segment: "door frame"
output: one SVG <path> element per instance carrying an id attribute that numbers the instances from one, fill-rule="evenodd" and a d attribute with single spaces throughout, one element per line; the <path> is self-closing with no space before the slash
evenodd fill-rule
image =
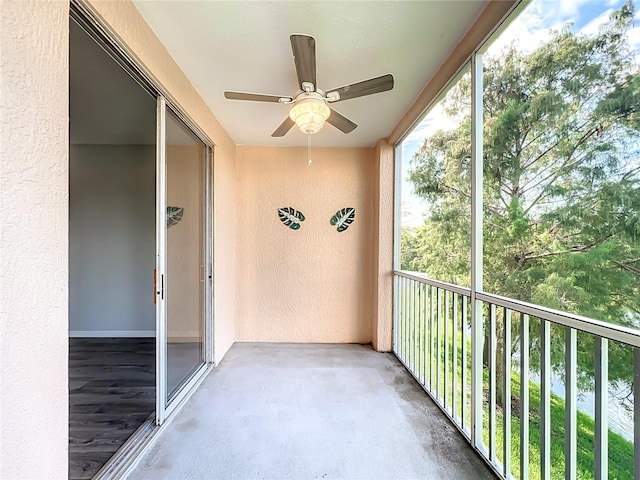
<path id="1" fill-rule="evenodd" d="M 213 366 L 214 358 L 214 328 L 215 324 L 214 313 L 214 235 L 215 223 L 213 201 L 213 179 L 215 144 L 149 69 L 145 67 L 135 54 L 121 39 L 117 33 L 86 0 L 70 0 L 69 15 L 144 89 L 173 112 L 183 124 L 191 130 L 206 146 L 205 229 L 205 278 L 207 282 L 205 293 L 204 363 L 180 389 L 172 399 L 170 404 L 166 406 L 166 382 L 163 388 L 158 382 L 158 349 L 160 332 L 158 322 L 159 301 L 156 305 L 156 423 L 161 424 L 192 394 L 194 389 Z M 166 174 L 164 151 L 160 152 L 160 133 L 157 127 L 156 150 L 156 231 L 161 221 L 166 222 L 166 212 L 158 212 L 158 180 L 160 176 L 160 153 L 162 157 L 162 174 Z M 158 127 L 162 118 L 162 146 L 165 141 L 165 111 L 157 117 Z M 160 246 L 158 242 L 159 237 L 156 232 L 156 271 L 157 273 Z M 157 279 L 158 285 L 161 280 L 158 274 Z M 162 246 L 166 251 L 166 241 Z M 161 397 L 165 402 L 160 405 Z"/>

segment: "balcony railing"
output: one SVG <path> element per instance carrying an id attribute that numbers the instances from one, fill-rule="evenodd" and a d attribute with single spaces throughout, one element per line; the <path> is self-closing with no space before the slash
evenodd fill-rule
<path id="1" fill-rule="evenodd" d="M 590 369 L 594 396 L 593 420 L 595 427 L 586 447 L 593 459 L 589 474 L 598 479 L 609 479 L 609 349 L 615 343 L 616 353 L 627 349 L 632 365 L 625 366 L 633 376 L 632 394 L 640 385 L 640 337 L 635 330 L 486 293 L 475 293 L 473 301 L 470 289 L 432 280 L 415 273 L 396 271 L 394 275 L 394 353 L 473 446 L 502 479 L 551 478 L 552 470 L 562 469 L 562 465 L 552 464 L 552 448 L 564 450 L 564 479 L 575 479 L 579 477 L 578 453 L 586 448 L 577 441 L 589 432 L 578 432 L 577 402 L 582 394 L 578 389 L 579 373 Z M 633 472 L 626 472 L 627 478 L 640 478 L 640 408 L 633 410 Z M 552 410 L 564 399 L 564 438 L 552 437 Z M 552 379 L 563 384 L 564 395 L 552 392 Z M 540 432 L 531 432 L 532 426 Z"/>

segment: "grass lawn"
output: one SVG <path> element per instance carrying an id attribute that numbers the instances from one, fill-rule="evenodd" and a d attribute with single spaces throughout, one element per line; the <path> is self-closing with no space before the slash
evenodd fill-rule
<path id="1" fill-rule="evenodd" d="M 555 480 L 564 480 L 565 459 L 564 455 L 565 435 L 565 400 L 551 393 L 551 478 Z M 577 416 L 577 479 L 594 479 L 594 452 L 595 422 L 590 416 L 578 411 Z M 608 441 L 609 449 L 609 480 L 633 479 L 633 444 L 617 434 L 609 431 Z M 538 384 L 530 382 L 529 450 L 530 454 L 529 471 L 529 479 L 540 479 L 540 388 Z M 518 402 L 511 402 L 514 406 L 511 422 L 511 443 L 512 472 L 515 478 L 520 478 L 520 413 L 516 411 Z M 502 410 L 498 409 L 496 415 L 496 441 L 498 453 L 503 451 L 503 419 Z M 519 373 L 512 371 L 512 394 L 515 399 L 519 399 L 520 389 Z M 488 445 L 488 416 L 486 407 L 483 416 L 483 441 Z M 502 462 L 502 453 L 497 456 Z"/>

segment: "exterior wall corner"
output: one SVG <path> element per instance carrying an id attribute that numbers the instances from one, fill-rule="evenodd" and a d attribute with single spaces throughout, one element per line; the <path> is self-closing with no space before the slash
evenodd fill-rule
<path id="1" fill-rule="evenodd" d="M 58 1 L 1 1 L 0 7 L 0 180 L 0 479 L 65 479 L 68 474 L 68 195 L 69 3 Z"/>
<path id="2" fill-rule="evenodd" d="M 374 168 L 374 207 L 373 270 L 374 274 L 373 285 L 372 345 L 375 350 L 386 352 L 393 350 L 392 338 L 393 308 L 393 259 L 394 217 L 394 147 L 385 139 L 380 139 L 376 145 L 374 156 L 375 163 Z"/>

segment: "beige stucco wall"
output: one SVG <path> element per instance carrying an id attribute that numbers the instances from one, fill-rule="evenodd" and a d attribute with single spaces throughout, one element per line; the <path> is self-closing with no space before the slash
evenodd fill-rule
<path id="1" fill-rule="evenodd" d="M 220 361 L 235 339 L 234 325 L 235 309 L 235 262 L 236 198 L 235 145 L 198 93 L 174 61 L 135 7 L 129 0 L 88 0 L 89 4 L 99 16 L 159 82 L 215 143 L 214 158 L 214 296 L 215 310 L 214 353 L 216 362 Z"/>
<path id="2" fill-rule="evenodd" d="M 313 165 L 307 166 L 307 148 L 252 147 L 238 146 L 237 167 L 238 176 L 237 297 L 236 341 L 301 342 L 371 342 L 373 213 L 373 149 L 313 148 L 312 153 Z M 339 234 L 330 223 L 331 216 L 342 207 L 356 207 L 356 219 L 349 229 Z M 298 231 L 291 230 L 279 221 L 278 207 L 292 207 L 307 217 Z"/>
<path id="3" fill-rule="evenodd" d="M 1 1 L 0 6 L 0 423 L 0 479 L 67 479 L 68 391 L 67 383 L 68 347 L 67 332 L 68 306 L 68 3 L 57 1 Z"/>
<path id="4" fill-rule="evenodd" d="M 375 147 L 374 156 L 374 215 L 373 278 L 373 301 L 372 346 L 379 351 L 389 351 L 393 350 L 392 339 L 393 317 L 393 259 L 394 245 L 393 241 L 394 231 L 394 147 L 385 140 L 380 140 Z"/>

